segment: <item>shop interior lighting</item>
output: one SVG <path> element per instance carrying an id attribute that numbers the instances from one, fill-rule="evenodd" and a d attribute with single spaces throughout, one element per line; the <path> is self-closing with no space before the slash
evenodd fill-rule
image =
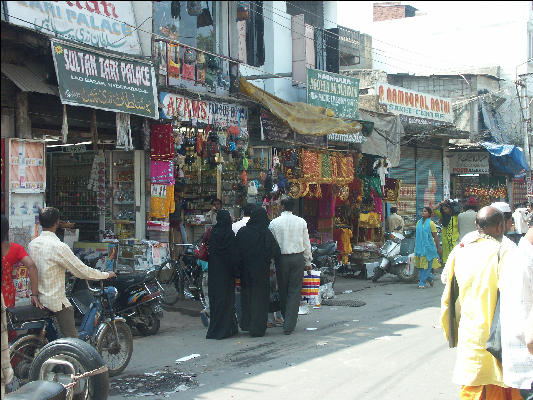
<path id="1" fill-rule="evenodd" d="M 479 177 L 479 174 L 460 174 L 457 176 L 464 177 Z"/>

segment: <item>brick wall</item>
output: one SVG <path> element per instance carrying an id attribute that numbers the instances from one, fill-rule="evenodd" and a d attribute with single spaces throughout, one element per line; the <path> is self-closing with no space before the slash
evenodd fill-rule
<path id="1" fill-rule="evenodd" d="M 373 21 L 384 21 L 394 19 L 401 19 L 406 17 L 405 5 L 401 5 L 400 2 L 386 2 L 382 3 L 373 3 Z"/>

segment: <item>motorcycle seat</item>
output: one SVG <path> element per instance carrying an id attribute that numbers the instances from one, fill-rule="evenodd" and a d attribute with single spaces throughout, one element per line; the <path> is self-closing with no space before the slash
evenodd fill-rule
<path id="1" fill-rule="evenodd" d="M 62 384 L 50 381 L 33 381 L 26 384 L 14 392 L 7 394 L 4 398 L 11 400 L 61 400 L 66 399 L 66 389 Z"/>
<path id="2" fill-rule="evenodd" d="M 133 272 L 135 273 L 120 274 L 113 280 L 113 284 L 119 292 L 123 291 L 131 286 L 141 284 L 145 282 L 147 275 L 145 272 Z"/>
<path id="3" fill-rule="evenodd" d="M 12 308 L 8 308 L 7 310 L 11 316 L 12 323 L 20 323 L 28 321 L 41 320 L 52 316 L 52 312 L 47 309 L 41 309 L 36 307 L 32 305 L 27 305 L 23 306 L 19 306 Z"/>
<path id="4" fill-rule="evenodd" d="M 330 255 L 335 254 L 337 244 L 335 243 L 337 242 L 328 242 L 316 245 L 316 247 L 315 252 L 316 256 Z"/>

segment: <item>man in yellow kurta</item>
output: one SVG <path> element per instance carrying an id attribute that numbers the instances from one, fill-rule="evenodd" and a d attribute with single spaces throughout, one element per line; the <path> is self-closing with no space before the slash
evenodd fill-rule
<path id="1" fill-rule="evenodd" d="M 501 245 L 504 229 L 504 218 L 500 211 L 492 207 L 485 207 L 479 211 L 476 221 L 480 232 L 479 238 L 467 244 L 461 244 L 451 255 L 446 283 L 441 302 L 441 325 L 449 339 L 449 308 L 452 277 L 455 275 L 459 289 L 455 308 L 457 328 L 457 357 L 452 379 L 454 383 L 461 385 L 460 400 L 490 400 L 521 399 L 519 392 L 506 388 L 503 382 L 501 365 L 485 348 L 489 333 L 497 298 L 499 270 L 508 252 Z"/>

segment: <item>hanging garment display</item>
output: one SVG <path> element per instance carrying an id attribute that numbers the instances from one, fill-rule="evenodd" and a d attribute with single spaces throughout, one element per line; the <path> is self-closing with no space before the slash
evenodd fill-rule
<path id="1" fill-rule="evenodd" d="M 117 135 L 116 148 L 121 149 L 125 151 L 130 151 L 134 149 L 132 141 L 131 133 L 130 118 L 130 114 L 116 112 L 116 121 Z"/>
<path id="2" fill-rule="evenodd" d="M 175 185 L 174 169 L 174 165 L 173 161 L 163 161 L 151 160 L 151 183 L 156 184 Z"/>
<path id="3" fill-rule="evenodd" d="M 319 214 L 318 214 L 320 218 L 331 218 L 334 216 L 335 210 L 334 211 L 335 205 L 334 196 L 332 190 L 332 185 L 322 185 L 321 190 L 322 196 L 319 200 Z"/>
<path id="4" fill-rule="evenodd" d="M 217 77 L 218 73 L 221 68 L 220 64 L 220 60 L 216 57 L 212 55 L 208 54 L 206 54 L 206 59 L 207 63 L 206 64 L 207 68 L 206 73 L 206 84 L 210 86 L 214 86 L 216 85 Z"/>
<path id="5" fill-rule="evenodd" d="M 311 182 L 316 181 L 321 175 L 321 166 L 319 157 L 319 153 L 313 151 L 302 149 L 302 168 L 303 178 Z"/>
<path id="6" fill-rule="evenodd" d="M 180 50 L 178 45 L 173 44 L 169 44 L 168 47 L 169 54 L 168 55 L 168 73 L 170 77 L 176 78 L 180 78 Z"/>
<path id="7" fill-rule="evenodd" d="M 152 160 L 172 160 L 174 157 L 174 138 L 172 124 L 152 124 L 151 129 L 150 156 Z"/>
<path id="8" fill-rule="evenodd" d="M 381 221 L 383 221 L 383 202 L 381 198 L 377 194 L 374 190 L 375 189 L 371 188 L 371 196 L 373 200 L 374 204 L 374 211 L 380 215 Z"/>
<path id="9" fill-rule="evenodd" d="M 166 190 L 161 190 L 160 185 L 152 185 L 153 189 L 152 191 L 152 195 L 150 199 L 150 218 L 169 218 L 169 214 L 173 213 L 175 211 L 174 190 L 174 185 L 165 186 Z"/>
<path id="10" fill-rule="evenodd" d="M 206 79 L 206 68 L 207 68 L 205 55 L 203 52 L 197 51 L 196 56 L 196 81 L 199 83 L 205 83 Z"/>
<path id="11" fill-rule="evenodd" d="M 103 151 L 99 151 L 94 157 L 88 184 L 88 189 L 93 191 L 97 193 L 97 198 L 98 214 L 105 214 L 106 202 L 106 189 L 105 166 L 105 156 Z"/>
<path id="12" fill-rule="evenodd" d="M 190 16 L 198 16 L 201 14 L 202 8 L 201 1 L 187 1 L 187 11 Z"/>
<path id="13" fill-rule="evenodd" d="M 192 48 L 184 47 L 183 54 L 182 77 L 183 79 L 190 80 L 195 80 L 195 65 L 196 57 L 195 52 Z"/>
<path id="14" fill-rule="evenodd" d="M 197 28 L 200 28 L 209 26 L 213 25 L 213 21 L 209 8 L 209 4 L 206 0 L 206 7 L 202 9 L 200 15 L 198 15 L 197 22 Z"/>
<path id="15" fill-rule="evenodd" d="M 397 179 L 387 178 L 385 180 L 385 195 L 384 200 L 387 202 L 395 202 L 398 200 L 398 196 L 400 191 L 401 184 L 401 180 Z"/>
<path id="16" fill-rule="evenodd" d="M 318 156 L 320 157 L 321 178 L 321 182 L 325 182 L 328 183 L 332 181 L 332 172 L 330 155 L 327 153 L 322 153 Z"/>

